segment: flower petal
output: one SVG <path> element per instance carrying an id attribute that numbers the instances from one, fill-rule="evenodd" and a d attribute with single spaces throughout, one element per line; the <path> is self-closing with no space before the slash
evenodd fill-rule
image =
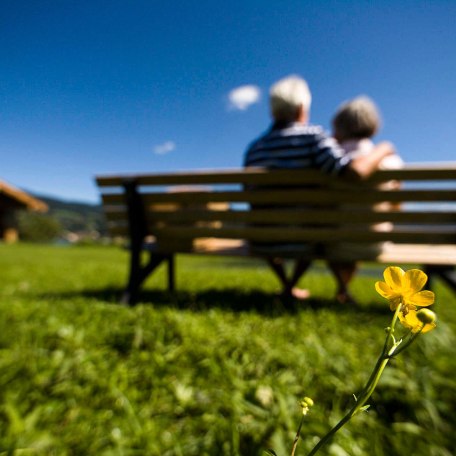
<path id="1" fill-rule="evenodd" d="M 423 288 L 428 278 L 426 274 L 422 271 L 418 269 L 413 269 L 406 271 L 406 272 L 403 278 L 402 284 L 404 288 L 409 290 L 413 293 L 418 292 Z"/>
<path id="2" fill-rule="evenodd" d="M 402 287 L 402 279 L 405 273 L 400 267 L 390 266 L 385 269 L 384 273 L 384 277 L 386 282 L 390 287 L 393 290 L 397 293 L 401 293 Z"/>
<path id="3" fill-rule="evenodd" d="M 436 328 L 436 323 L 434 322 L 432 323 L 426 324 L 421 332 L 424 333 L 428 332 Z"/>
<path id="4" fill-rule="evenodd" d="M 424 324 L 416 317 L 416 311 L 411 310 L 406 314 L 400 313 L 399 316 L 400 321 L 403 325 L 405 327 L 409 329 L 413 332 L 418 332 Z"/>
<path id="5" fill-rule="evenodd" d="M 398 296 L 392 299 L 390 299 L 390 309 L 391 311 L 395 311 L 400 304 L 401 302 L 401 298 L 398 294 Z"/>
<path id="6" fill-rule="evenodd" d="M 404 327 L 408 328 L 414 333 L 415 333 L 421 330 L 422 334 L 430 331 L 436 327 L 436 325 L 434 322 L 425 324 L 422 323 L 418 318 L 415 311 L 411 310 L 405 316 L 401 313 L 399 314 L 399 318 Z"/>
<path id="7" fill-rule="evenodd" d="M 417 306 L 421 307 L 425 307 L 433 304 L 434 302 L 435 296 L 433 292 L 428 290 L 423 290 L 411 296 L 407 297 L 406 301 L 407 303 L 411 303 Z"/>
<path id="8" fill-rule="evenodd" d="M 395 297 L 397 294 L 392 290 L 388 284 L 382 281 L 377 281 L 375 284 L 375 288 L 378 293 L 383 297 L 387 299 L 391 299 Z"/>

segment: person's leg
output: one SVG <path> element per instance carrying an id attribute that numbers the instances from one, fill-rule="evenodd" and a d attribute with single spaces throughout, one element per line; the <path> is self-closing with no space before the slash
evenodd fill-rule
<path id="1" fill-rule="evenodd" d="M 295 266 L 291 277 L 289 280 L 286 274 L 284 262 L 283 258 L 273 257 L 267 257 L 266 260 L 271 268 L 280 280 L 282 284 L 283 290 L 282 292 L 284 296 L 290 296 L 301 300 L 306 299 L 310 296 L 310 292 L 308 290 L 295 287 L 296 284 L 309 267 L 311 262 L 300 259 L 296 260 Z"/>
<path id="2" fill-rule="evenodd" d="M 283 291 L 290 294 L 297 299 L 302 299 L 300 300 L 306 299 L 310 297 L 310 292 L 306 289 L 302 289 L 295 286 L 304 273 L 307 271 L 312 261 L 308 260 L 298 259 L 295 264 L 294 270 L 290 280 L 287 289 Z"/>
<path id="3" fill-rule="evenodd" d="M 277 276 L 281 282 L 284 289 L 285 288 L 289 285 L 288 284 L 289 280 L 288 279 L 285 272 L 284 262 L 282 258 L 274 257 L 267 257 L 266 260 L 271 268 Z"/>
<path id="4" fill-rule="evenodd" d="M 343 304 L 351 302 L 354 302 L 354 300 L 351 296 L 348 290 L 348 286 L 352 279 L 356 271 L 357 267 L 356 262 L 333 262 L 329 261 L 328 265 L 330 269 L 333 273 L 337 281 L 337 285 L 336 300 Z"/>

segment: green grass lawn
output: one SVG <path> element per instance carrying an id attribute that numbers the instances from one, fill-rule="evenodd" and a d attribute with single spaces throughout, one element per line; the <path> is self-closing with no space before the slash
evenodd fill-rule
<path id="1" fill-rule="evenodd" d="M 353 293 L 359 301 L 358 307 L 337 305 L 331 300 L 335 285 L 322 264 L 312 269 L 299 285 L 311 288 L 313 299 L 288 311 L 274 294 L 279 289 L 275 277 L 259 262 L 217 258 L 177 257 L 177 294 L 169 296 L 165 288 L 165 276 L 162 270 L 147 281 L 140 304 L 133 308 L 121 307 L 116 303 L 126 279 L 127 253 L 118 247 L 60 247 L 20 244 L 11 246 L 0 245 L 0 455 L 159 455 L 168 456 L 263 455 L 266 448 L 273 448 L 281 456 L 288 456 L 300 418 L 299 401 L 304 394 L 316 401 L 306 421 L 297 454 L 304 456 L 325 432 L 341 418 L 368 377 L 384 341 L 384 329 L 392 318 L 387 304 L 374 290 L 374 282 L 381 279 L 382 269 L 374 266 L 362 270 L 353 283 Z M 320 454 L 335 456 L 393 456 L 397 455 L 450 456 L 456 446 L 456 362 L 454 354 L 456 323 L 456 296 L 437 282 L 435 310 L 439 317 L 437 330 L 423 336 L 389 365 L 370 402 L 371 410 L 354 418 Z"/>

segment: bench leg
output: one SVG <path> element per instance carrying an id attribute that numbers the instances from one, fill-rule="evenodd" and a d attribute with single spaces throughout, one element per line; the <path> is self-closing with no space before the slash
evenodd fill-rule
<path id="1" fill-rule="evenodd" d="M 425 271 L 428 276 L 428 288 L 433 289 L 433 279 L 436 275 L 443 280 L 446 284 L 452 288 L 452 290 L 456 292 L 456 271 L 454 267 L 448 266 L 426 266 Z"/>
<path id="2" fill-rule="evenodd" d="M 300 259 L 296 260 L 294 270 L 289 282 L 289 287 L 290 291 L 298 282 L 311 265 L 311 261 L 307 260 Z"/>
<path id="3" fill-rule="evenodd" d="M 137 300 L 137 296 L 140 288 L 145 279 L 168 257 L 162 254 L 151 254 L 148 263 L 142 267 L 141 262 L 141 253 L 136 251 L 131 252 L 130 270 L 128 282 L 126 289 L 121 299 L 122 304 L 134 305 Z"/>
<path id="4" fill-rule="evenodd" d="M 454 292 L 456 292 L 456 270 L 454 269 L 449 269 L 441 273 L 441 277 L 445 282 L 445 283 L 451 287 Z"/>
<path id="5" fill-rule="evenodd" d="M 172 294 L 175 290 L 175 260 L 174 255 L 170 254 L 167 260 L 168 264 L 168 291 Z"/>

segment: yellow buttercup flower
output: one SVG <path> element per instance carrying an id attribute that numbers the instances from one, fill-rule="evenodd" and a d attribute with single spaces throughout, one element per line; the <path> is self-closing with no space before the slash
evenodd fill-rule
<path id="1" fill-rule="evenodd" d="M 413 309 L 406 314 L 400 313 L 399 318 L 403 326 L 409 329 L 414 333 L 421 331 L 423 333 L 433 330 L 436 326 L 435 319 L 435 313 L 427 309 L 423 309 L 417 312 L 416 313 Z M 427 310 L 426 314 L 422 315 L 419 313 Z"/>
<path id="2" fill-rule="evenodd" d="M 385 281 L 378 281 L 375 285 L 376 291 L 383 297 L 390 301 L 390 308 L 394 311 L 402 302 L 402 312 L 405 316 L 409 311 L 417 309 L 417 307 L 424 307 L 433 304 L 434 300 L 434 292 L 426 290 L 421 291 L 427 281 L 427 275 L 422 271 L 418 269 L 412 269 L 405 272 L 399 267 L 390 266 L 385 269 L 384 274 Z"/>

